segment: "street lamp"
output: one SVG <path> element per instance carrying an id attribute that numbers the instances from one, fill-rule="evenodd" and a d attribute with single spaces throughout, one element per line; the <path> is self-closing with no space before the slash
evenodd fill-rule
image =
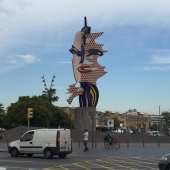
<path id="1" fill-rule="evenodd" d="M 54 79 L 56 78 L 55 74 L 54 74 L 51 81 L 50 88 L 48 88 L 46 83 L 44 75 L 40 78 L 42 78 L 42 82 L 44 83 L 45 91 L 43 91 L 49 102 L 51 103 L 52 99 L 52 91 L 51 93 L 52 88 L 54 85 Z"/>
<path id="2" fill-rule="evenodd" d="M 53 75 L 49 89 L 47 86 L 44 75 L 40 78 L 42 78 L 42 82 L 44 83 L 45 90 L 43 91 L 44 95 L 46 98 L 48 102 L 48 105 L 49 109 L 50 109 L 52 102 L 54 98 L 54 95 L 53 97 L 55 91 L 56 90 L 52 88 L 54 85 L 54 80 L 56 77 L 57 76 Z M 47 127 L 49 127 L 50 121 L 50 117 L 48 118 Z M 57 99 L 59 98 L 57 97 L 55 97 Z"/>

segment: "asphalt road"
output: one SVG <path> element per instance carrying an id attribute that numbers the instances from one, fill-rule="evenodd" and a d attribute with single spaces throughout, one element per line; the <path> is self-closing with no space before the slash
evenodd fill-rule
<path id="1" fill-rule="evenodd" d="M 117 150 L 113 149 L 105 149 L 102 143 L 97 145 L 97 148 L 92 148 L 91 144 L 89 144 L 89 151 L 84 153 L 83 149 L 83 145 L 79 147 L 79 144 L 73 144 L 73 153 L 68 155 L 65 159 L 59 159 L 57 156 L 52 159 L 44 159 L 42 155 L 35 155 L 31 158 L 24 156 L 13 158 L 6 152 L 1 150 L 0 155 L 0 170 L 37 170 L 41 169 L 46 170 L 80 170 L 84 169 L 91 170 L 103 170 L 107 169 L 114 170 L 123 170 L 127 169 L 132 170 L 158 170 L 158 161 L 162 155 L 169 152 L 170 144 L 160 144 L 159 146 L 156 144 L 145 144 L 145 147 L 141 144 L 131 144 L 129 145 L 125 144 L 121 144 L 121 148 Z"/>

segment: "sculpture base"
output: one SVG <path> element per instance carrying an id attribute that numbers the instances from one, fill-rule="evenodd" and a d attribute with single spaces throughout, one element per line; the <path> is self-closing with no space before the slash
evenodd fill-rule
<path id="1" fill-rule="evenodd" d="M 95 132 L 96 130 L 96 108 L 88 107 L 78 107 L 80 108 L 75 108 L 75 119 L 74 128 L 77 132 L 81 132 L 82 134 L 82 130 L 83 132 L 85 128 L 86 129 L 90 132 Z"/>

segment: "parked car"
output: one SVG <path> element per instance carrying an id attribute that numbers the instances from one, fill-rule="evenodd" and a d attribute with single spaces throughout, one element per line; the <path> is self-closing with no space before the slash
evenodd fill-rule
<path id="1" fill-rule="evenodd" d="M 114 132 L 119 133 L 133 134 L 133 131 L 129 129 L 125 128 L 119 128 L 115 130 L 114 131 Z"/>
<path id="2" fill-rule="evenodd" d="M 155 131 L 149 130 L 151 131 L 146 131 L 146 134 L 150 136 L 164 136 L 164 134 L 163 134 L 159 131 Z"/>
<path id="3" fill-rule="evenodd" d="M 159 170 L 170 170 L 170 153 L 169 153 L 165 155 L 161 157 L 161 158 L 158 163 Z"/>

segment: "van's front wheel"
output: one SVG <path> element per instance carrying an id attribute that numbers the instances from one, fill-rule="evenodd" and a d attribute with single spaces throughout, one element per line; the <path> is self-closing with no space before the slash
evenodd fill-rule
<path id="1" fill-rule="evenodd" d="M 53 155 L 51 150 L 49 149 L 45 149 L 44 153 L 44 157 L 47 159 L 49 159 L 53 158 Z"/>
<path id="2" fill-rule="evenodd" d="M 12 148 L 10 152 L 11 156 L 13 157 L 17 157 L 19 153 L 17 148 Z"/>

